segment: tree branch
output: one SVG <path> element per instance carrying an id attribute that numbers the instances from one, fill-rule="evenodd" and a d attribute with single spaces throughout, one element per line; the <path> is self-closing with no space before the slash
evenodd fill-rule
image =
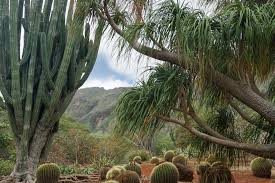
<path id="1" fill-rule="evenodd" d="M 269 125 L 260 124 L 255 121 L 246 113 L 234 102 L 231 100 L 229 100 L 229 103 L 232 108 L 235 109 L 236 112 L 246 121 L 251 124 L 268 133 L 271 131 L 269 130 L 273 128 L 271 127 L 273 126 Z"/>
<path id="2" fill-rule="evenodd" d="M 143 45 L 135 39 L 133 42 L 129 41 L 125 36 L 123 32 L 119 27 L 114 21 L 111 16 L 108 10 L 108 0 L 104 0 L 104 12 L 106 16 L 108 22 L 115 32 L 125 39 L 131 45 L 133 49 L 140 53 L 150 57 L 154 58 L 158 60 L 165 61 L 169 60 L 170 63 L 178 65 L 182 65 L 181 64 L 179 61 L 178 55 L 174 53 L 167 51 L 161 51 L 147 46 Z"/>
<path id="3" fill-rule="evenodd" d="M 225 146 L 235 148 L 242 150 L 245 150 L 249 152 L 253 152 L 264 153 L 262 152 L 274 153 L 275 151 L 275 145 L 273 144 L 254 144 L 240 143 L 232 140 L 228 140 L 222 139 L 203 133 L 192 127 L 189 123 L 185 123 L 179 120 L 163 116 L 158 116 L 159 119 L 175 124 L 179 125 L 187 130 L 194 135 L 200 138 L 208 141 L 214 143 Z"/>

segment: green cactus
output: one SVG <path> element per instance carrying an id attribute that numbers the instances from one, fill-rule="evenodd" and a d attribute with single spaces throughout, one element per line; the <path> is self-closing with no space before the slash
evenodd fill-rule
<path id="1" fill-rule="evenodd" d="M 139 156 L 135 156 L 133 159 L 133 161 L 139 164 L 142 164 L 142 158 Z"/>
<path id="2" fill-rule="evenodd" d="M 168 151 L 164 154 L 164 157 L 165 161 L 172 162 L 172 158 L 173 159 L 175 155 L 174 151 L 170 151 L 172 150 Z"/>
<path id="3" fill-rule="evenodd" d="M 141 175 L 141 166 L 139 164 L 135 163 L 130 163 L 126 165 L 125 168 L 127 170 L 136 172 L 140 177 Z"/>
<path id="4" fill-rule="evenodd" d="M 206 169 L 205 173 L 201 174 L 200 178 L 199 183 L 234 183 L 234 177 L 231 173 L 230 169 L 228 167 L 221 165 L 219 166 L 214 166 L 207 169 Z"/>
<path id="5" fill-rule="evenodd" d="M 37 169 L 36 178 L 37 178 L 36 183 L 57 183 L 59 179 L 60 175 L 60 171 L 58 165 L 57 165 L 53 163 L 47 163 L 49 164 L 44 164 L 38 167 L 40 168 Z"/>
<path id="6" fill-rule="evenodd" d="M 150 161 L 151 165 L 152 164 L 158 165 L 160 162 L 159 158 L 157 157 L 152 157 Z"/>
<path id="7" fill-rule="evenodd" d="M 106 180 L 106 176 L 108 172 L 112 167 L 107 166 L 100 169 L 100 179 L 101 181 Z"/>
<path id="8" fill-rule="evenodd" d="M 176 164 L 180 164 L 185 165 L 187 164 L 187 158 L 185 156 L 181 155 L 178 155 L 174 157 L 173 156 L 172 163 L 176 165 Z"/>
<path id="9" fill-rule="evenodd" d="M 260 157 L 256 158 L 251 161 L 251 169 L 253 173 L 254 176 L 259 177 L 265 178 L 269 178 L 271 177 L 271 173 L 272 165 L 270 161 L 264 158 Z"/>
<path id="10" fill-rule="evenodd" d="M 204 174 L 209 167 L 210 169 L 211 165 L 207 162 L 202 162 L 197 166 L 196 171 L 198 175 L 200 175 Z"/>
<path id="11" fill-rule="evenodd" d="M 193 171 L 185 165 L 178 163 L 176 164 L 175 164 L 178 170 L 179 174 L 179 181 L 188 182 L 192 182 L 193 180 Z"/>
<path id="12" fill-rule="evenodd" d="M 78 88 L 86 81 L 92 70 L 96 60 L 105 24 L 103 20 L 98 20 L 93 22 L 95 26 L 98 25 L 96 29 L 94 39 L 90 39 L 90 24 L 87 20 L 91 6 L 93 6 L 92 1 L 86 0 L 77 1 L 67 0 L 0 0 L 0 90 L 1 94 L 0 101 L 0 106 L 8 110 L 11 128 L 15 138 L 18 154 L 16 161 L 21 166 L 16 166 L 14 173 L 20 179 L 32 182 L 26 179 L 35 173 L 29 171 L 30 163 L 38 162 L 34 165 L 36 167 L 41 158 L 45 158 L 53 136 L 57 131 L 60 119 L 73 97 Z M 65 11 L 69 3 L 69 11 Z M 34 161 L 26 161 L 31 158 Z M 22 56 L 19 54 L 22 49 Z"/>
<path id="13" fill-rule="evenodd" d="M 151 176 L 151 183 L 177 183 L 179 179 L 179 173 L 175 165 L 169 162 L 166 162 L 159 165 L 154 168 L 152 173 Z"/>
<path id="14" fill-rule="evenodd" d="M 120 166 L 115 166 L 113 167 L 108 171 L 106 175 L 106 179 L 109 180 L 115 179 L 121 174 L 126 172 L 126 169 L 124 167 Z"/>
<path id="15" fill-rule="evenodd" d="M 119 183 L 140 183 L 141 180 L 140 179 L 139 175 L 137 173 L 133 171 L 127 170 L 127 171 L 119 175 L 116 179 Z"/>

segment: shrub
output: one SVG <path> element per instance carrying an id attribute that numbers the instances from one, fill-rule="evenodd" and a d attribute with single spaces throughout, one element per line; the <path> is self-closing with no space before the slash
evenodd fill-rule
<path id="1" fill-rule="evenodd" d="M 234 182 L 234 178 L 230 171 L 228 167 L 222 165 L 220 166 L 216 166 L 210 167 L 207 169 L 206 169 L 205 173 L 202 173 L 200 178 L 199 183 L 232 183 Z"/>
<path id="2" fill-rule="evenodd" d="M 172 160 L 175 155 L 174 151 L 169 150 L 171 151 L 167 151 L 164 156 L 165 161 L 172 162 Z"/>
<path id="3" fill-rule="evenodd" d="M 106 179 L 109 180 L 115 179 L 121 174 L 125 172 L 126 172 L 125 168 L 121 166 L 115 166 L 113 167 L 108 171 L 106 175 Z"/>
<path id="4" fill-rule="evenodd" d="M 69 166 L 59 165 L 59 167 L 61 175 L 69 175 L 74 174 L 81 173 L 81 172 L 78 168 Z"/>
<path id="5" fill-rule="evenodd" d="M 156 157 L 152 157 L 150 161 L 151 165 L 152 164 L 158 165 L 160 162 L 159 158 Z"/>
<path id="6" fill-rule="evenodd" d="M 112 168 L 110 166 L 106 166 L 100 169 L 100 179 L 101 181 L 106 180 L 106 178 L 107 172 Z"/>
<path id="7" fill-rule="evenodd" d="M 180 164 L 185 165 L 187 164 L 187 158 L 185 156 L 181 155 L 178 155 L 174 157 L 173 156 L 172 163 L 176 165 L 176 164 Z"/>
<path id="8" fill-rule="evenodd" d="M 119 175 L 115 180 L 116 180 L 120 183 L 140 183 L 140 180 L 139 176 L 136 172 L 127 170 L 127 171 Z"/>
<path id="9" fill-rule="evenodd" d="M 139 156 L 137 156 L 133 158 L 133 161 L 136 163 L 141 164 L 142 162 L 142 158 Z"/>
<path id="10" fill-rule="evenodd" d="M 219 161 L 212 163 L 211 167 L 212 165 L 212 167 L 217 166 L 225 165 L 223 162 Z"/>
<path id="11" fill-rule="evenodd" d="M 225 165 L 226 164 L 226 160 L 223 159 L 215 156 L 216 155 L 210 155 L 204 160 L 207 162 L 211 164 L 211 165 L 216 162 L 223 162 L 221 163 Z"/>
<path id="12" fill-rule="evenodd" d="M 152 173 L 151 176 L 151 183 L 177 183 L 179 178 L 179 173 L 175 165 L 169 162 L 166 162 L 159 165 L 154 168 Z"/>
<path id="13" fill-rule="evenodd" d="M 205 173 L 207 169 L 211 167 L 211 165 L 207 162 L 202 162 L 197 166 L 196 170 L 198 175 L 201 175 Z"/>
<path id="14" fill-rule="evenodd" d="M 11 174 L 13 170 L 14 166 L 14 163 L 12 161 L 8 160 L 1 160 L 0 158 L 0 176 L 7 176 Z"/>
<path id="15" fill-rule="evenodd" d="M 36 183 L 57 183 L 59 179 L 60 175 L 60 171 L 58 166 L 56 164 L 52 163 L 46 163 L 48 164 L 43 164 L 38 167 L 36 175 L 37 179 Z"/>
<path id="16" fill-rule="evenodd" d="M 271 177 L 271 173 L 272 165 L 270 161 L 264 158 L 258 157 L 251 161 L 251 169 L 253 173 L 254 176 L 259 177 L 265 178 L 269 178 Z"/>
<path id="17" fill-rule="evenodd" d="M 179 181 L 188 182 L 192 182 L 193 180 L 193 171 L 185 165 L 178 163 L 176 164 L 175 164 L 178 170 L 179 174 Z"/>
<path id="18" fill-rule="evenodd" d="M 139 164 L 135 163 L 129 163 L 129 164 L 125 166 L 126 171 L 127 170 L 136 172 L 140 177 L 141 175 L 141 166 Z"/>

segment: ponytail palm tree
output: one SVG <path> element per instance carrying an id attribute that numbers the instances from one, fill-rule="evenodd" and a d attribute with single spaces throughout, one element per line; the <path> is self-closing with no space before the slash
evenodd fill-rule
<path id="1" fill-rule="evenodd" d="M 275 126 L 274 83 L 275 39 L 275 1 L 220 1 L 216 10 L 209 15 L 200 10 L 194 10 L 187 5 L 173 0 L 164 0 L 144 9 L 143 22 L 138 24 L 134 20 L 133 16 L 124 7 L 123 16 L 118 17 L 120 7 L 116 7 L 115 12 L 113 7 L 109 6 L 110 1 L 104 0 L 95 7 L 98 15 L 109 23 L 110 28 L 119 36 L 119 42 L 123 43 L 119 50 L 121 52 L 129 52 L 133 49 L 141 54 L 170 64 L 190 76 L 193 90 L 199 98 L 210 103 L 223 103 L 230 106 L 242 120 L 246 124 L 251 124 L 265 133 L 269 133 Z M 224 136 L 208 126 L 193 107 L 190 93 L 186 86 L 170 91 L 182 94 L 171 97 L 165 88 L 157 88 L 150 78 L 147 82 L 141 83 L 142 87 L 137 87 L 125 95 L 118 106 L 118 111 L 122 108 L 123 99 L 128 106 L 123 115 L 118 112 L 118 122 L 131 126 L 130 130 L 139 129 L 145 130 L 159 127 L 161 121 L 176 123 L 200 138 L 222 145 L 245 150 L 261 156 L 275 158 L 275 144 L 253 144 L 240 142 Z M 175 106 L 182 114 L 182 118 L 174 119 L 169 115 Z M 193 121 L 205 129 L 205 134 L 193 127 Z M 253 116 L 258 116 L 264 120 L 260 121 L 254 120 Z M 177 101 L 181 98 L 180 107 Z M 128 114 L 127 109 L 133 112 Z"/>

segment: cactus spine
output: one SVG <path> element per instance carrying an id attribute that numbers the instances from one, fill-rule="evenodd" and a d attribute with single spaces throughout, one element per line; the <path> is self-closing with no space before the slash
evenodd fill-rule
<path id="1" fill-rule="evenodd" d="M 59 179 L 60 175 L 60 171 L 57 165 L 52 163 L 48 163 L 50 164 L 44 164 L 39 167 L 37 171 L 36 176 L 37 178 L 36 183 L 57 183 Z"/>
<path id="2" fill-rule="evenodd" d="M 152 173 L 151 176 L 151 183 L 177 183 L 179 179 L 179 173 L 175 165 L 171 163 L 167 162 L 163 163 L 154 168 Z"/>
<path id="3" fill-rule="evenodd" d="M 41 158 L 45 158 L 53 135 L 57 130 L 59 120 L 69 104 L 77 89 L 85 82 L 94 66 L 100 44 L 104 26 L 104 21 L 98 20 L 94 25 L 98 24 L 94 39 L 90 41 L 90 27 L 86 17 L 92 2 L 88 0 L 75 1 L 69 0 L 0 0 L 0 90 L 4 100 L 0 99 L 0 106 L 8 110 L 10 120 L 11 128 L 16 141 L 18 153 L 17 162 L 20 166 L 17 166 L 14 173 L 20 175 L 19 179 L 25 179 L 31 176 Z M 67 1 L 71 1 L 70 6 L 67 19 L 66 18 Z M 35 164 L 34 168 L 28 165 L 28 159 L 32 159 Z M 22 48 L 22 57 L 19 49 Z"/>

